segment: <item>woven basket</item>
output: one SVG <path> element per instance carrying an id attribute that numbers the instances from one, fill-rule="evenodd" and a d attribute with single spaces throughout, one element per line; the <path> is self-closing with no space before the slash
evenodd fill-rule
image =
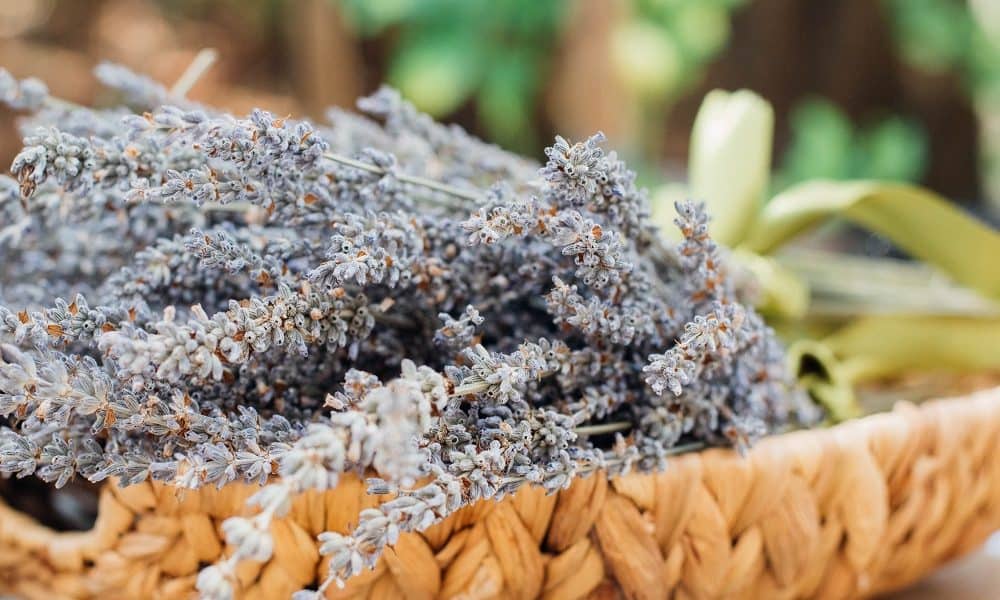
<path id="1" fill-rule="evenodd" d="M 1000 525 L 1000 388 L 961 398 L 907 406 L 825 430 L 791 433 L 761 441 L 746 460 L 724 450 L 710 450 L 674 458 L 665 473 L 612 479 L 592 475 L 553 497 L 531 487 L 502 502 L 480 502 L 420 534 L 406 534 L 374 569 L 329 592 L 330 597 L 361 598 L 664 598 L 823 598 L 864 597 L 904 586 L 979 544 Z M 101 491 L 98 518 L 91 532 L 57 533 L 6 506 L 0 506 L 0 591 L 28 598 L 191 598 L 197 570 L 226 552 L 219 526 L 225 517 L 246 512 L 244 501 L 254 488 L 238 485 L 189 492 L 179 498 L 175 489 L 153 483 L 121 489 L 110 484 Z M 365 495 L 361 481 L 348 477 L 335 491 L 298 496 L 290 516 L 274 523 L 275 554 L 267 564 L 245 562 L 238 568 L 241 598 L 282 598 L 322 578 L 326 566 L 318 555 L 314 535 L 325 530 L 346 531 L 361 509 L 376 504 L 379 498 Z"/>

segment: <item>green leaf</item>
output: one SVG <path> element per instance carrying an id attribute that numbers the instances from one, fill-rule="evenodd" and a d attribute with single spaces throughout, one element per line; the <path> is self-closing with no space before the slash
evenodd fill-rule
<path id="1" fill-rule="evenodd" d="M 533 102 L 538 84 L 538 57 L 533 57 L 527 52 L 508 51 L 493 58 L 477 97 L 477 115 L 486 130 L 489 139 L 511 149 L 528 151 L 533 138 L 532 121 Z"/>
<path id="2" fill-rule="evenodd" d="M 949 0 L 891 0 L 889 4 L 896 37 L 904 55 L 910 63 L 930 71 L 942 71 L 958 63 L 962 58 L 968 47 L 972 26 L 971 16 L 962 3 Z"/>
<path id="3" fill-rule="evenodd" d="M 896 375 L 910 371 L 947 371 L 968 372 L 1000 369 L 1000 319 L 929 316 L 871 316 L 857 319 L 822 341 L 842 362 L 843 373 L 853 382 Z"/>
<path id="4" fill-rule="evenodd" d="M 774 317 L 790 319 L 801 319 L 808 311 L 810 299 L 810 290 L 800 277 L 773 258 L 737 249 L 731 255 L 734 261 L 752 274 L 759 291 L 758 296 L 755 300 L 755 307 L 767 317 Z"/>
<path id="5" fill-rule="evenodd" d="M 823 99 L 809 99 L 796 106 L 790 118 L 791 141 L 782 159 L 782 165 L 776 179 L 776 188 L 781 189 L 800 182 L 815 179 L 846 179 L 850 177 L 852 151 L 854 136 L 853 126 L 847 117 L 835 104 Z"/>
<path id="6" fill-rule="evenodd" d="M 687 4 L 680 8 L 674 16 L 674 31 L 679 45 L 683 51 L 697 61 L 706 60 L 719 52 L 725 46 L 730 34 L 730 19 L 728 11 L 725 7 L 712 5 L 711 3 L 704 2 Z"/>
<path id="7" fill-rule="evenodd" d="M 966 215 L 944 199 L 929 191 L 911 185 L 862 181 L 852 182 L 817 181 L 796 186 L 776 196 L 762 211 L 753 230 L 744 245 L 744 249 L 763 254 L 770 253 L 798 235 L 833 217 L 843 217 L 886 237 L 914 257 L 941 269 L 957 282 L 993 298 L 1000 297 L 1000 271 L 995 264 L 1000 252 L 1000 234 L 988 226 Z"/>
<path id="8" fill-rule="evenodd" d="M 341 0 L 340 6 L 351 25 L 363 36 L 371 36 L 379 33 L 386 28 L 393 25 L 404 21 L 411 17 L 416 4 L 415 0 L 381 0 L 377 2 L 373 2 L 362 0 Z"/>
<path id="9" fill-rule="evenodd" d="M 972 37 L 968 61 L 968 76 L 974 95 L 992 94 L 996 97 L 1000 96 L 1000 42 L 1000 25 L 996 25 L 996 31 L 993 38 L 983 29 L 976 29 Z"/>
<path id="10" fill-rule="evenodd" d="M 918 181 L 924 172 L 928 145 L 925 133 L 916 123 L 894 115 L 859 135 L 862 152 L 857 155 L 862 163 L 857 165 L 857 172 L 860 178 L 900 181 Z"/>
<path id="11" fill-rule="evenodd" d="M 645 20 L 637 19 L 617 25 L 612 31 L 611 57 L 617 73 L 625 86 L 642 98 L 649 101 L 655 101 L 663 98 L 676 89 L 682 75 L 683 63 L 675 41 L 664 28 Z"/>
<path id="12" fill-rule="evenodd" d="M 421 110 L 436 118 L 451 113 L 466 101 L 478 85 L 481 77 L 481 57 L 475 38 L 459 31 L 437 31 L 405 39 L 395 51 L 388 75 L 388 81 Z"/>
<path id="13" fill-rule="evenodd" d="M 960 316 L 1000 318 L 1000 302 L 986 298 L 970 289 L 956 284 L 937 269 L 921 263 L 902 259 L 878 258 L 796 248 L 776 255 L 776 261 L 807 285 L 811 296 L 808 307 L 808 318 L 842 319 L 871 314 Z"/>
<path id="14" fill-rule="evenodd" d="M 790 370 L 796 377 L 799 384 L 825 409 L 830 420 L 835 423 L 859 416 L 863 413 L 853 390 L 853 381 L 833 352 L 826 344 L 812 340 L 805 339 L 794 343 L 789 347 L 787 358 Z"/>

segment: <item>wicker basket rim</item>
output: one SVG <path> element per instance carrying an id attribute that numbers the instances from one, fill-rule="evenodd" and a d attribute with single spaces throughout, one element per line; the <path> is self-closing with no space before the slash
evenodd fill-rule
<path id="1" fill-rule="evenodd" d="M 464 509 L 420 534 L 404 534 L 373 571 L 352 579 L 345 590 L 330 590 L 331 597 L 454 597 L 492 590 L 502 597 L 582 598 L 618 590 L 633 598 L 662 597 L 665 589 L 692 597 L 857 597 L 898 588 L 981 543 L 1000 523 L 1000 387 L 961 397 L 910 404 L 825 429 L 789 432 L 762 440 L 745 459 L 728 449 L 712 448 L 672 457 L 668 469 L 659 474 L 580 478 L 564 491 L 550 497 L 530 487 L 501 502 L 482 502 Z M 218 559 L 226 550 L 218 525 L 224 517 L 246 513 L 245 500 L 256 487 L 239 484 L 187 492 L 182 498 L 166 485 L 146 483 L 125 488 L 103 487 L 96 526 L 85 532 L 57 532 L 0 503 L 0 589 L 28 597 L 150 597 L 190 597 L 199 565 Z M 320 579 L 325 567 L 316 550 L 315 535 L 324 530 L 346 531 L 360 510 L 380 501 L 365 494 L 363 481 L 347 476 L 334 491 L 297 496 L 290 515 L 271 526 L 276 548 L 268 563 L 242 563 L 238 569 L 241 597 L 283 597 Z"/>

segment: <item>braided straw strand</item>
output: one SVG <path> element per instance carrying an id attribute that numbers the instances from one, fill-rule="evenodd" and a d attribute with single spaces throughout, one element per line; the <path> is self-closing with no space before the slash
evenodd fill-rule
<path id="1" fill-rule="evenodd" d="M 710 449 L 673 458 L 665 473 L 608 479 L 595 474 L 553 496 L 530 486 L 501 502 L 485 501 L 465 508 L 420 534 L 403 534 L 374 569 L 326 592 L 328 598 L 484 599 L 491 598 L 849 598 L 873 596 L 912 583 L 936 567 L 979 546 L 1000 523 L 1000 388 L 960 398 L 908 405 L 824 430 L 794 432 L 762 440 L 745 459 L 728 450 Z M 0 591 L 26 598 L 191 598 L 198 568 L 229 554 L 219 527 L 225 518 L 246 512 L 245 501 L 257 488 L 239 484 L 184 492 L 159 484 L 145 483 L 125 488 L 107 484 L 100 492 L 98 520 L 89 532 L 55 532 L 5 505 L 0 505 Z M 237 569 L 239 598 L 282 598 L 325 579 L 326 563 L 317 552 L 315 536 L 324 530 L 347 532 L 363 508 L 375 506 L 385 498 L 366 495 L 363 481 L 346 476 L 334 491 L 306 493 L 296 498 L 289 516 L 273 522 L 274 554 L 267 563 L 242 562 Z"/>

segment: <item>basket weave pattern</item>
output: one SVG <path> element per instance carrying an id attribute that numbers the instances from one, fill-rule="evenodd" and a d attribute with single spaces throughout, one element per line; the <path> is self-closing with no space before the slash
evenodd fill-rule
<path id="1" fill-rule="evenodd" d="M 329 589 L 330 598 L 664 598 L 844 598 L 866 596 L 907 585 L 944 562 L 978 546 L 1000 523 L 1000 393 L 998 389 L 962 398 L 908 406 L 825 430 L 787 434 L 762 441 L 745 460 L 726 450 L 710 450 L 675 458 L 665 473 L 617 478 L 587 477 L 553 497 L 531 487 L 502 502 L 487 501 L 464 509 L 422 534 L 405 534 L 394 548 L 387 551 L 377 568 L 350 581 L 344 590 Z M 57 533 L 4 505 L 0 507 L 0 590 L 29 598 L 191 598 L 198 568 L 227 552 L 218 527 L 227 516 L 246 513 L 244 501 L 255 489 L 242 485 L 191 491 L 179 498 L 174 488 L 149 483 L 122 489 L 109 485 L 101 491 L 98 520 L 91 532 Z M 242 563 L 238 571 L 241 598 L 281 598 L 322 578 L 326 566 L 317 553 L 314 535 L 325 530 L 347 531 L 361 509 L 378 503 L 356 478 L 345 478 L 336 490 L 296 497 L 291 515 L 274 523 L 275 556 L 267 563 Z"/>

